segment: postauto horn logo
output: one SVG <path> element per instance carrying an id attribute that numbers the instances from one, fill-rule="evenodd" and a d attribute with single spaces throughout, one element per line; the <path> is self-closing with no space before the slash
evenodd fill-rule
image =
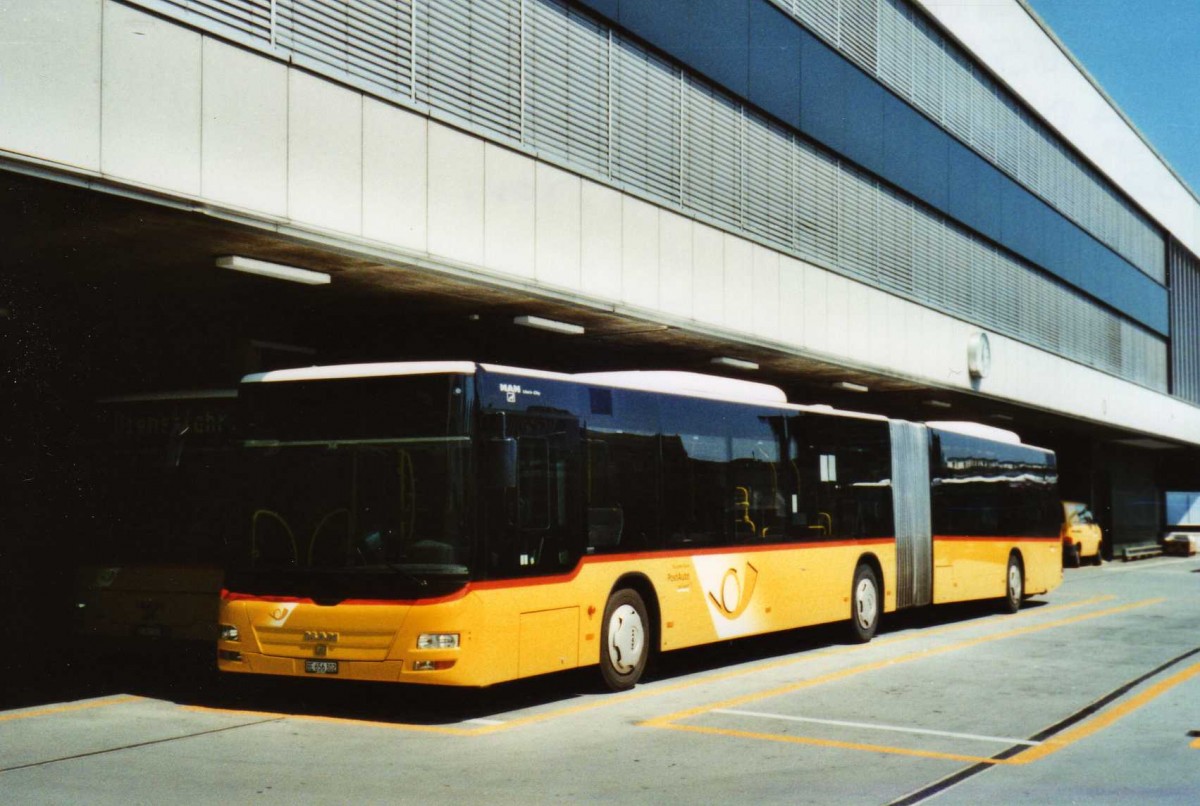
<path id="1" fill-rule="evenodd" d="M 714 627 L 719 637 L 723 638 L 752 633 L 761 629 L 760 619 L 753 611 L 747 612 L 753 599 L 760 571 L 752 564 L 738 557 L 720 556 L 701 557 L 693 558 L 698 578 L 705 593 Z"/>

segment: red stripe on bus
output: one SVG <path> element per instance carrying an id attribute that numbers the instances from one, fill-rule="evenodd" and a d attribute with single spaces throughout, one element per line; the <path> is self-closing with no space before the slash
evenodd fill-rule
<path id="1" fill-rule="evenodd" d="M 1058 542 L 1061 536 L 1057 535 L 1051 536 L 1008 536 L 982 535 L 934 535 L 932 540 L 955 541 L 1002 542 L 1034 542 L 1041 541 Z"/>
<path id="2" fill-rule="evenodd" d="M 787 550 L 806 550 L 837 547 L 889 545 L 895 542 L 891 537 L 831 540 L 827 541 L 816 539 L 802 542 L 773 544 L 757 546 L 728 546 L 689 550 L 683 549 L 585 556 L 570 573 L 548 576 L 468 582 L 462 589 L 446 596 L 423 599 L 340 599 L 338 605 L 433 605 L 457 600 L 474 591 L 493 590 L 567 583 L 573 581 L 581 572 L 585 565 L 633 561 L 637 560 L 752 553 Z M 312 598 L 302 597 L 245 594 L 222 589 L 221 598 L 226 601 L 248 601 L 305 604 L 317 604 Z"/>

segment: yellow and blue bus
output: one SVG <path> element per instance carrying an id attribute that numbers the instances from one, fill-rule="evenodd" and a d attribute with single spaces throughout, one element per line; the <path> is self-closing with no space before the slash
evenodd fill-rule
<path id="1" fill-rule="evenodd" d="M 634 686 L 654 652 L 823 623 L 847 622 L 855 640 L 868 641 L 886 612 L 927 604 L 991 598 L 1016 611 L 1024 597 L 1049 591 L 1062 580 L 1055 456 L 994 428 L 913 423 L 788 403 L 781 390 L 763 384 L 677 372 L 561 374 L 463 362 L 424 362 L 283 370 L 246 377 L 239 389 L 249 503 L 227 574 L 219 612 L 218 666 L 226 672 L 477 686 L 594 665 L 614 691 Z"/>

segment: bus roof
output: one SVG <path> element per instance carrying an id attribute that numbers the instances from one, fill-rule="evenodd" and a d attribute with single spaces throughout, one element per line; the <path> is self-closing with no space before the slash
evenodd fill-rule
<path id="1" fill-rule="evenodd" d="M 248 375 L 242 379 L 242 383 L 288 382 L 300 381 L 397 376 L 428 374 L 475 374 L 477 366 L 474 362 L 454 361 L 432 361 L 428 362 L 400 362 L 366 363 L 305 367 L 270 371 Z"/>
<path id="2" fill-rule="evenodd" d="M 599 385 L 632 390 L 655 392 L 736 402 L 784 407 L 794 410 L 883 421 L 889 419 L 880 415 L 836 409 L 827 405 L 805 405 L 789 403 L 783 390 L 770 384 L 686 371 L 656 370 L 605 371 L 572 374 L 463 361 L 425 361 L 421 362 L 392 362 L 348 364 L 285 369 L 247 375 L 242 383 L 260 383 L 440 374 L 474 375 L 478 370 L 521 376 Z M 935 421 L 926 423 L 927 427 L 1013 444 L 1024 445 L 1019 436 L 1011 431 L 977 423 L 962 421 Z"/>
<path id="3" fill-rule="evenodd" d="M 599 384 L 619 388 L 711 398 L 740 402 L 784 405 L 788 403 L 785 393 L 777 387 L 768 384 L 684 371 L 650 371 L 632 370 L 605 372 L 581 373 L 571 376 L 577 382 Z"/>
<path id="4" fill-rule="evenodd" d="M 473 375 L 479 370 L 533 378 L 542 378 L 632 390 L 664 393 L 735 402 L 785 407 L 793 410 L 885 421 L 886 416 L 836 409 L 827 405 L 805 405 L 789 403 L 783 390 L 770 384 L 686 371 L 662 370 L 637 370 L 590 372 L 571 374 L 465 361 L 420 361 L 345 364 L 284 369 L 246 375 L 241 383 L 265 383 L 408 376 L 430 374 L 456 374 Z"/>

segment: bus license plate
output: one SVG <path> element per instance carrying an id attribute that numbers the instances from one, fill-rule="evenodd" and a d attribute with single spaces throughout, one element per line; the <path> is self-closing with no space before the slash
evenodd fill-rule
<path id="1" fill-rule="evenodd" d="M 338 674 L 338 661 L 322 660 L 305 660 L 305 672 L 312 674 Z"/>

